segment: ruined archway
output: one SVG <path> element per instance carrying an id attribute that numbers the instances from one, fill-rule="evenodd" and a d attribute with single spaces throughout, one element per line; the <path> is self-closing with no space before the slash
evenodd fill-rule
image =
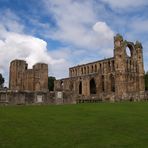
<path id="1" fill-rule="evenodd" d="M 127 45 L 126 50 L 126 57 L 131 57 L 131 51 L 129 47 Z"/>
<path id="2" fill-rule="evenodd" d="M 129 57 L 135 57 L 136 53 L 135 46 L 134 48 L 134 43 L 130 42 L 127 42 L 126 47 L 126 56 Z"/>
<path id="3" fill-rule="evenodd" d="M 136 62 L 137 58 L 136 51 L 134 44 L 135 43 L 129 42 L 127 42 L 126 49 L 126 69 L 128 73 L 130 71 L 136 69 Z"/>
<path id="4" fill-rule="evenodd" d="M 94 78 L 90 80 L 90 86 L 89 84 L 90 88 L 90 94 L 96 94 L 96 84 Z"/>
<path id="5" fill-rule="evenodd" d="M 79 94 L 82 94 L 82 82 L 80 80 L 79 87 Z"/>

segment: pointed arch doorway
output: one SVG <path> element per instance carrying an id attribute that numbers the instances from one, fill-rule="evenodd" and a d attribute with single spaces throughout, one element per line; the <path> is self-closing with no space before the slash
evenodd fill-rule
<path id="1" fill-rule="evenodd" d="M 92 78 L 89 83 L 90 89 L 90 94 L 96 94 L 96 83 L 94 79 L 95 78 Z"/>

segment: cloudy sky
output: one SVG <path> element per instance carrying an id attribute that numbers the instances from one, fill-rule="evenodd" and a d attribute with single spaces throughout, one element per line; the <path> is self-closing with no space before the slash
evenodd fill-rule
<path id="1" fill-rule="evenodd" d="M 6 80 L 6 85 L 8 82 L 9 62 L 14 59 L 23 59 L 28 62 L 30 67 L 37 62 L 45 62 L 49 64 L 49 75 L 55 76 L 58 78 L 68 77 L 68 68 L 72 66 L 88 62 L 110 57 L 113 55 L 113 36 L 118 33 L 122 34 L 125 39 L 135 42 L 137 40 L 143 43 L 144 53 L 145 70 L 148 70 L 148 31 L 148 0 L 125 0 L 121 2 L 120 0 L 0 0 L 0 69 L 0 73 L 2 73 Z"/>

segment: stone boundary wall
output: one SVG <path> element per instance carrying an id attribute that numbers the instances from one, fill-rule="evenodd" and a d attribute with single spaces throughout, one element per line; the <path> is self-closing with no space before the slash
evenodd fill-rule
<path id="1" fill-rule="evenodd" d="M 38 92 L 22 91 L 17 91 L 8 90 L 4 91 L 0 91 L 0 104 L 9 105 L 19 105 L 36 104 L 53 104 L 56 102 L 54 101 L 55 93 L 53 92 Z"/>
<path id="2" fill-rule="evenodd" d="M 5 90 L 0 90 L 0 105 L 22 105 L 44 104 L 76 104 L 76 102 L 73 96 L 70 92 L 60 92 L 62 91 L 54 92 L 50 92 L 34 91 L 36 92 L 30 91 L 23 91 Z"/>
<path id="3" fill-rule="evenodd" d="M 124 94 L 120 97 L 117 98 L 115 94 L 116 93 L 109 93 L 111 94 L 106 93 L 108 94 L 103 93 L 99 95 L 96 94 L 88 96 L 81 95 L 77 95 L 73 93 L 71 93 L 67 91 L 68 92 L 63 92 L 63 102 L 64 104 L 75 103 L 75 104 L 78 103 L 87 103 L 104 102 L 112 102 L 129 101 L 148 101 L 148 90 L 147 92 L 135 93 L 137 92 L 133 93 L 128 93 Z"/>
<path id="4" fill-rule="evenodd" d="M 68 91 L 62 92 L 63 91 L 47 92 L 40 92 L 22 91 L 3 90 L 1 90 L 0 93 L 0 105 L 20 105 L 46 104 L 68 104 L 87 103 L 95 103 L 103 101 L 110 102 L 129 101 L 148 101 L 148 91 L 140 94 L 138 93 L 131 93 L 123 95 L 121 98 L 115 98 L 115 94 L 105 95 L 100 96 L 94 95 L 87 97 L 80 95 L 76 95 L 73 93 Z M 110 97 L 111 96 L 113 97 Z"/>

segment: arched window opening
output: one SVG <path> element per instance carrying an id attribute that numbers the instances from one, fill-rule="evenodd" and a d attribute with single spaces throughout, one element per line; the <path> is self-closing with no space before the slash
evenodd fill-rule
<path id="1" fill-rule="evenodd" d="M 86 67 L 84 67 L 84 74 L 86 74 Z"/>
<path id="2" fill-rule="evenodd" d="M 82 82 L 80 82 L 79 85 L 79 94 L 82 94 Z"/>
<path id="3" fill-rule="evenodd" d="M 126 49 L 126 53 L 127 57 L 132 57 L 136 55 L 136 51 L 133 43 L 132 42 L 128 42 L 127 45 Z"/>
<path id="4" fill-rule="evenodd" d="M 95 72 L 97 72 L 97 65 L 95 65 Z"/>
<path id="5" fill-rule="evenodd" d="M 131 57 L 131 52 L 129 47 L 126 47 L 126 57 Z"/>
<path id="6" fill-rule="evenodd" d="M 111 64 L 109 60 L 108 64 L 108 68 L 110 72 L 111 70 Z"/>
<path id="7" fill-rule="evenodd" d="M 76 77 L 77 75 L 77 68 L 76 70 Z"/>
<path id="8" fill-rule="evenodd" d="M 96 84 L 94 79 L 91 79 L 90 82 L 90 94 L 96 94 Z"/>
<path id="9" fill-rule="evenodd" d="M 75 75 L 75 68 L 74 70 L 74 77 Z"/>
<path id="10" fill-rule="evenodd" d="M 61 81 L 61 87 L 63 90 L 64 85 L 63 81 Z"/>
<path id="11" fill-rule="evenodd" d="M 115 69 L 115 64 L 113 59 L 112 64 L 113 72 Z"/>
<path id="12" fill-rule="evenodd" d="M 92 68 L 91 72 L 93 73 L 93 65 Z"/>
<path id="13" fill-rule="evenodd" d="M 81 74 L 83 74 L 83 68 L 81 68 Z"/>
<path id="14" fill-rule="evenodd" d="M 111 87 L 111 91 L 114 92 L 115 92 L 115 79 L 113 75 L 111 73 L 110 77 Z"/>
<path id="15" fill-rule="evenodd" d="M 75 70 L 73 68 L 73 76 L 75 76 Z"/>
<path id="16" fill-rule="evenodd" d="M 61 86 L 63 86 L 64 85 L 62 80 L 61 82 Z"/>
<path id="17" fill-rule="evenodd" d="M 99 66 L 99 70 L 101 73 L 102 69 L 102 66 L 100 62 Z"/>
<path id="18" fill-rule="evenodd" d="M 102 76 L 102 92 L 106 91 L 105 90 L 104 83 L 104 76 Z"/>
<path id="19" fill-rule="evenodd" d="M 74 69 L 73 71 L 73 77 L 74 75 Z"/>

